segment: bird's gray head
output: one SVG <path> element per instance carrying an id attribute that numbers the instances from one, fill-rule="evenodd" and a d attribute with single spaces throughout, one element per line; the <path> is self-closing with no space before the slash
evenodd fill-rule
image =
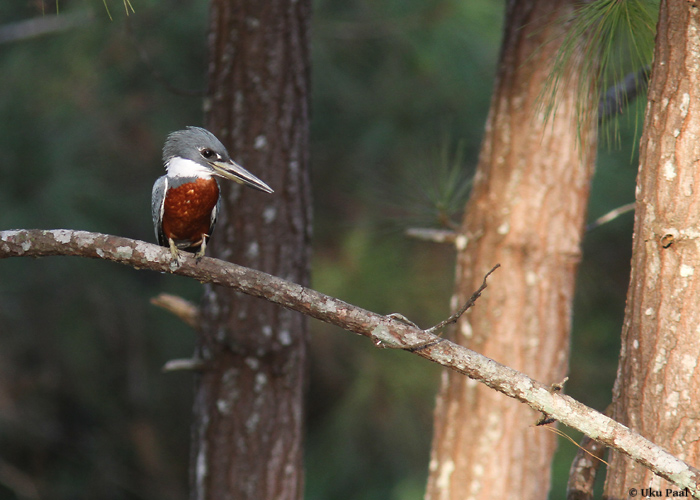
<path id="1" fill-rule="evenodd" d="M 203 165 L 207 165 L 211 161 L 221 161 L 226 162 L 231 160 L 228 152 L 224 145 L 212 133 L 205 129 L 198 127 L 189 126 L 186 129 L 173 132 L 168 136 L 163 149 L 163 160 L 166 164 L 171 158 L 178 157 L 185 159 L 191 160 Z"/>
<path id="2" fill-rule="evenodd" d="M 212 175 L 223 178 L 269 193 L 274 192 L 268 185 L 232 160 L 224 145 L 210 132 L 202 128 L 190 126 L 186 129 L 171 133 L 166 140 L 163 150 L 163 159 L 169 174 L 184 176 L 201 175 L 203 166 L 207 176 Z"/>

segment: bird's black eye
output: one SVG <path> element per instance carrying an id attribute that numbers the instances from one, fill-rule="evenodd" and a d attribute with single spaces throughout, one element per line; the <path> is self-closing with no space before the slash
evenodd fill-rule
<path id="1" fill-rule="evenodd" d="M 200 150 L 200 154 L 206 159 L 209 159 L 216 156 L 216 153 L 212 150 L 208 148 L 204 148 Z"/>

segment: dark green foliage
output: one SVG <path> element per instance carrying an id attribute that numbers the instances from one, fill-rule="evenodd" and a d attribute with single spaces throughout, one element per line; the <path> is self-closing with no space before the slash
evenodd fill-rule
<path id="1" fill-rule="evenodd" d="M 7 467 L 12 466 L 30 478 L 44 498 L 185 498 L 192 380 L 189 374 L 162 375 L 160 368 L 169 358 L 189 356 L 193 345 L 192 335 L 183 324 L 149 305 L 149 298 L 164 290 L 198 300 L 201 287 L 183 279 L 142 273 L 100 262 L 59 258 L 35 261 L 16 259 L 0 263 L 0 464 L 0 499 L 12 499 L 16 478 Z M 149 212 L 151 182 L 161 173 L 160 150 L 166 132 L 201 120 L 199 100 L 171 95 L 154 82 L 135 53 L 135 43 L 149 51 L 164 71 L 172 74 L 176 85 L 204 87 L 205 9 L 178 5 L 179 16 L 169 16 L 175 7 L 159 2 L 141 3 L 142 14 L 130 17 L 136 41 L 127 36 L 122 18 L 110 23 L 101 4 L 93 5 L 92 21 L 76 29 L 0 45 L 0 107 L 2 111 L 0 207 L 0 228 L 61 227 L 107 232 L 153 241 Z M 41 12 L 16 2 L 3 3 L 2 23 L 40 16 Z M 61 2 L 61 16 L 86 8 L 84 2 Z M 45 16 L 56 16 L 49 5 Z M 162 57 L 172 50 L 180 55 Z M 162 33 L 148 28 L 157 24 Z"/>

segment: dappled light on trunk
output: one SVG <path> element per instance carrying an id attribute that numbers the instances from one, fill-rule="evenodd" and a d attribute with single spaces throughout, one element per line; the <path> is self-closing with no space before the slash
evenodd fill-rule
<path id="1" fill-rule="evenodd" d="M 580 246 L 597 143 L 593 113 L 583 114 L 589 119 L 578 126 L 576 82 L 582 76 L 574 57 L 554 97 L 556 109 L 547 122 L 541 100 L 556 55 L 566 33 L 566 20 L 573 10 L 573 2 L 521 0 L 508 3 L 505 33 L 495 89 L 476 176 L 458 244 L 457 295 L 461 303 L 478 284 L 484 272 L 498 262 L 502 265 L 478 307 L 468 312 L 453 331 L 453 340 L 548 384 L 560 382 L 567 374 L 571 315 L 576 269 L 581 256 Z M 482 498 L 486 495 L 496 498 L 546 499 L 549 490 L 551 461 L 556 447 L 556 435 L 534 427 L 539 415 L 464 377 L 445 371 L 435 415 L 435 431 L 427 496 L 429 500 Z M 590 99 L 584 106 L 597 107 L 597 99 Z"/>
<path id="2" fill-rule="evenodd" d="M 696 416 L 700 397 L 700 374 L 698 370 L 700 355 L 700 243 L 700 212 L 698 208 L 700 112 L 700 95 L 698 91 L 697 69 L 700 65 L 700 16 L 696 5 L 685 1 L 672 0 L 661 2 L 656 49 L 649 90 L 649 102 L 641 141 L 632 265 L 617 381 L 613 393 L 612 417 L 697 467 L 700 462 L 700 433 Z M 683 491 L 618 453 L 612 453 L 604 493 L 610 498 L 627 498 L 629 488 L 647 488 L 650 495 L 678 496 Z"/>

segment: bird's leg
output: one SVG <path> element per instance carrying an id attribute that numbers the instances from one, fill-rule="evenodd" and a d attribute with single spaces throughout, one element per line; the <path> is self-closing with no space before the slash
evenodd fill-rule
<path id="1" fill-rule="evenodd" d="M 172 259 L 171 262 L 173 261 L 177 263 L 178 266 L 180 262 L 180 253 L 173 239 L 169 237 L 168 241 Z"/>
<path id="2" fill-rule="evenodd" d="M 204 257 L 206 248 L 207 240 L 209 235 L 203 233 L 202 238 L 202 242 L 199 250 L 196 252 L 195 257 L 197 261 L 201 260 L 202 257 Z"/>

